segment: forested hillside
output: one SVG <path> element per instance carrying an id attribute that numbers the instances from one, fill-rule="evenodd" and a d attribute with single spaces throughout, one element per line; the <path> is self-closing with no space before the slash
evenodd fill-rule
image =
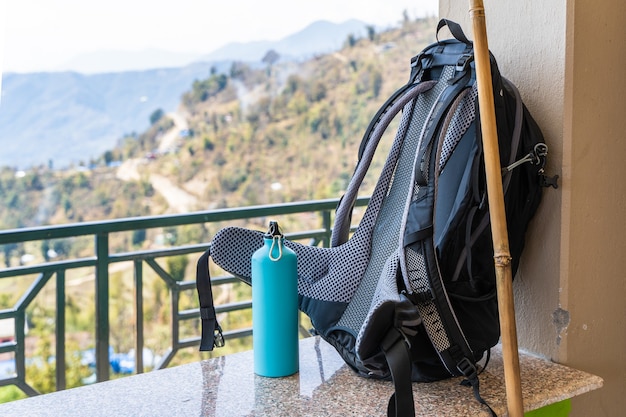
<path id="1" fill-rule="evenodd" d="M 266 55 L 265 68 L 260 70 L 236 63 L 225 73 L 215 72 L 205 79 L 195 81 L 184 95 L 177 115 L 168 115 L 156 110 L 150 117 L 151 127 L 145 132 L 122 139 L 117 147 L 81 167 L 60 171 L 47 167 L 16 173 L 7 168 L 0 172 L 0 225 L 2 229 L 163 213 L 170 211 L 205 209 L 335 197 L 341 194 L 353 170 L 360 140 L 372 116 L 387 97 L 408 79 L 410 58 L 433 40 L 435 21 L 431 20 L 405 21 L 396 29 L 378 34 L 371 27 L 367 37 L 347 37 L 344 48 L 334 54 L 322 55 L 302 63 L 277 63 L 271 52 Z M 173 207 L 155 184 L 165 178 L 169 189 L 176 188 L 190 197 L 186 207 Z M 184 118 L 184 130 L 176 121 Z M 161 142 L 169 135 L 167 147 Z"/>

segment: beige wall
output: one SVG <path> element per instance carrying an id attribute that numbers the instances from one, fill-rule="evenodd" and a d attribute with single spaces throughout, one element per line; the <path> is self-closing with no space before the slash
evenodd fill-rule
<path id="1" fill-rule="evenodd" d="M 519 1 L 485 0 L 485 8 L 490 49 L 497 58 L 501 72 L 518 86 L 526 103 L 542 129 L 550 149 L 548 173 L 557 173 L 561 177 L 559 190 L 547 189 L 541 207 L 529 231 L 527 248 L 514 284 L 519 346 L 553 360 L 602 376 L 606 382 L 604 388 L 573 399 L 572 416 L 626 416 L 626 47 L 626 2 L 615 0 L 599 2 L 576 0 L 531 0 Z M 461 23 L 468 36 L 472 37 L 468 0 L 440 0 L 440 15 Z"/>

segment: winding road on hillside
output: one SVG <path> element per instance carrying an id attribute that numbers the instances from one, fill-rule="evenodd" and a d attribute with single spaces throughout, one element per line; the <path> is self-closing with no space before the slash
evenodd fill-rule
<path id="1" fill-rule="evenodd" d="M 162 137 L 159 142 L 158 151 L 161 155 L 169 152 L 175 147 L 177 141 L 180 137 L 180 131 L 186 131 L 189 129 L 187 121 L 184 115 L 174 112 L 168 114 L 167 115 L 174 123 L 174 127 L 168 130 Z"/>
<path id="2" fill-rule="evenodd" d="M 172 212 L 183 213 L 191 211 L 195 209 L 198 202 L 196 197 L 179 187 L 167 178 L 158 174 L 150 173 L 148 179 L 156 192 L 160 193 L 166 200 Z M 169 113 L 166 115 L 173 120 L 174 126 L 170 129 L 161 137 L 158 148 L 159 153 L 162 154 L 169 152 L 175 147 L 177 141 L 180 137 L 180 132 L 188 129 L 188 125 L 184 115 L 177 113 Z M 132 158 L 123 162 L 116 172 L 116 177 L 121 180 L 126 181 L 139 181 L 142 177 L 142 167 L 150 162 L 144 158 Z"/>

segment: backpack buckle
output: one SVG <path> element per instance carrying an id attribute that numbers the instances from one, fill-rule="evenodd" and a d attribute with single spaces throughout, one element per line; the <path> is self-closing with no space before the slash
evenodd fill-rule
<path id="1" fill-rule="evenodd" d="M 453 77 L 447 80 L 448 84 L 453 85 L 463 78 L 472 73 L 469 70 L 469 65 L 474 59 L 474 55 L 471 53 L 463 53 L 458 59 L 455 68 L 456 72 L 456 76 Z"/>
<path id="2" fill-rule="evenodd" d="M 477 369 L 475 365 L 466 357 L 465 357 L 457 364 L 457 368 L 467 379 L 471 380 L 477 377 Z"/>
<path id="3" fill-rule="evenodd" d="M 456 66 L 456 71 L 459 72 L 464 72 L 471 61 L 473 61 L 474 55 L 470 53 L 466 53 L 462 55 L 461 55 L 457 61 Z"/>
<path id="4" fill-rule="evenodd" d="M 409 81 L 411 83 L 415 82 L 420 73 L 425 69 L 429 69 L 433 62 L 433 58 L 431 54 L 422 52 L 411 59 L 411 71 Z"/>
<path id="5" fill-rule="evenodd" d="M 381 349 L 384 351 L 389 351 L 396 343 L 400 342 L 404 342 L 409 349 L 411 348 L 411 344 L 406 334 L 400 329 L 396 327 L 392 327 L 386 334 L 381 342 Z"/>

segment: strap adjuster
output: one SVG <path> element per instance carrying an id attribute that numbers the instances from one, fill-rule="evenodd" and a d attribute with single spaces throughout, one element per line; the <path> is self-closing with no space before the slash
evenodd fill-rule
<path id="1" fill-rule="evenodd" d="M 410 350 L 411 345 L 407 337 L 399 328 L 393 328 L 388 331 L 386 335 L 381 342 L 381 347 L 383 351 L 387 351 L 391 349 L 398 341 L 404 341 Z"/>
<path id="2" fill-rule="evenodd" d="M 472 53 L 466 53 L 462 55 L 461 55 L 457 61 L 456 66 L 456 71 L 459 72 L 464 71 L 467 69 L 467 65 L 472 61 L 474 57 Z"/>
<path id="3" fill-rule="evenodd" d="M 457 364 L 457 368 L 467 379 L 471 380 L 477 378 L 477 369 L 475 365 L 466 357 L 465 357 Z"/>

